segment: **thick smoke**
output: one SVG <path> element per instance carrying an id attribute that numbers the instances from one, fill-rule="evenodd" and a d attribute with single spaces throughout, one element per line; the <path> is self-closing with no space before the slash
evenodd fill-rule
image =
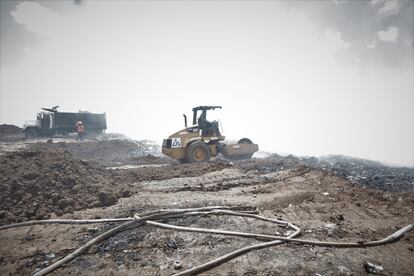
<path id="1" fill-rule="evenodd" d="M 350 45 L 340 53 L 342 56 L 354 61 L 377 65 L 382 65 L 403 68 L 407 66 L 412 66 L 413 54 L 413 27 L 414 1 L 385 1 L 377 0 L 375 1 L 296 1 L 282 2 L 284 7 L 290 9 L 297 9 L 305 11 L 312 19 L 326 28 L 335 30 L 341 33 L 341 38 Z"/>

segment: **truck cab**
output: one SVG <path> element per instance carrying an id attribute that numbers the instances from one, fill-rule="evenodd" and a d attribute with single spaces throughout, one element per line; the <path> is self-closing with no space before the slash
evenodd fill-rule
<path id="1" fill-rule="evenodd" d="M 53 119 L 54 121 L 53 113 L 47 112 L 41 112 L 37 114 L 37 117 L 35 121 L 26 121 L 23 127 L 23 130 L 25 133 L 26 138 L 34 138 L 46 132 L 47 132 L 53 128 Z"/>

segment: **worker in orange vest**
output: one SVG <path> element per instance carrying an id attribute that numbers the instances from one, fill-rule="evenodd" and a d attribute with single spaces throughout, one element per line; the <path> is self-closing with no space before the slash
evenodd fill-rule
<path id="1" fill-rule="evenodd" d="M 75 126 L 77 134 L 78 134 L 77 139 L 77 140 L 81 140 L 82 141 L 84 137 L 84 135 L 85 129 L 83 124 L 82 121 L 78 121 Z"/>

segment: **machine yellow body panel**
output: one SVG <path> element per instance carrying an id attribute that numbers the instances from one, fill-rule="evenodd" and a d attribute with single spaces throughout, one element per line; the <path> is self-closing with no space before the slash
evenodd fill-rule
<path id="1" fill-rule="evenodd" d="M 189 144 L 196 141 L 204 141 L 208 146 L 210 150 L 210 156 L 217 156 L 217 148 L 215 144 L 207 144 L 211 141 L 223 141 L 225 138 L 225 136 L 207 137 L 201 137 L 198 131 L 194 132 L 191 128 L 185 128 L 169 136 L 168 138 L 171 139 L 171 148 L 162 148 L 162 153 L 175 159 L 181 160 L 186 158 L 186 150 Z"/>

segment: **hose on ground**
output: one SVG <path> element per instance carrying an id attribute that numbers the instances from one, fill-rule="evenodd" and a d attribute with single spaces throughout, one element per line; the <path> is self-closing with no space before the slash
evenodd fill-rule
<path id="1" fill-rule="evenodd" d="M 295 238 L 301 233 L 301 229 L 297 226 L 289 222 L 265 217 L 257 215 L 258 211 L 255 207 L 247 206 L 213 206 L 209 207 L 180 209 L 163 209 L 134 215 L 134 217 L 122 218 L 92 219 L 83 220 L 67 219 L 59 219 L 31 221 L 1 226 L 0 230 L 2 230 L 33 225 L 56 224 L 85 224 L 108 223 L 118 222 L 123 224 L 114 227 L 92 239 L 85 244 L 63 258 L 49 266 L 33 274 L 35 276 L 46 275 L 84 253 L 92 246 L 106 239 L 115 234 L 129 229 L 133 227 L 138 227 L 146 225 L 179 231 L 205 233 L 236 236 L 247 238 L 254 238 L 265 242 L 259 243 L 236 250 L 204 264 L 195 267 L 178 273 L 173 275 L 194 275 L 211 269 L 251 251 L 286 243 L 307 244 L 317 246 L 345 248 L 356 248 L 377 246 L 398 241 L 406 233 L 414 229 L 414 224 L 409 224 L 383 239 L 375 241 L 360 241 L 352 243 L 348 242 L 330 242 L 300 239 Z M 287 237 L 242 232 L 217 229 L 210 229 L 179 226 L 158 222 L 160 220 L 193 216 L 209 216 L 212 215 L 221 215 L 247 217 L 272 223 L 279 226 L 292 229 Z"/>

